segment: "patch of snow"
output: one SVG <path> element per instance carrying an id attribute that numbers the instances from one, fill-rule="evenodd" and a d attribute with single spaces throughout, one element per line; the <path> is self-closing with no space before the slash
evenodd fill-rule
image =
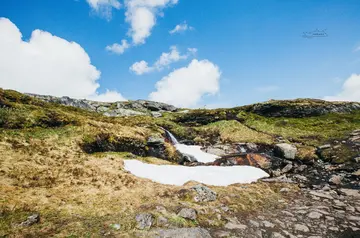
<path id="1" fill-rule="evenodd" d="M 206 163 L 210 162 L 214 162 L 217 158 L 219 158 L 218 156 L 204 152 L 201 150 L 201 146 L 190 145 L 180 144 L 175 144 L 176 149 L 180 151 L 182 153 L 191 155 L 195 157 L 198 162 Z"/>
<path id="2" fill-rule="evenodd" d="M 209 185 L 220 186 L 226 186 L 237 183 L 249 183 L 254 182 L 261 178 L 268 177 L 270 176 L 264 171 L 258 168 L 249 166 L 234 166 L 230 167 L 212 166 L 204 166 L 190 167 L 174 165 L 161 165 L 147 164 L 137 160 L 125 160 L 125 169 L 134 175 L 143 178 L 147 178 L 159 183 L 171 185 L 176 185 L 180 186 L 189 181 L 195 181 Z"/>

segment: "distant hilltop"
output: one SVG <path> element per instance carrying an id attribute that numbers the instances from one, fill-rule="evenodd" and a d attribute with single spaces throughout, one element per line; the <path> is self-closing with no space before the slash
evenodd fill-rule
<path id="1" fill-rule="evenodd" d="M 316 99 L 303 98 L 305 99 L 283 100 L 270 100 L 266 102 L 237 107 L 236 108 L 247 112 L 251 112 L 259 115 L 271 117 L 300 117 L 317 116 L 332 113 L 349 113 L 355 110 L 360 110 L 360 103 L 356 102 L 333 102 Z M 113 117 L 118 116 L 130 116 L 147 115 L 155 117 L 161 117 L 163 112 L 177 112 L 181 110 L 174 106 L 164 103 L 145 100 L 141 100 L 112 102 L 100 102 L 83 99 L 74 99 L 66 96 L 62 97 L 58 97 L 46 95 L 26 94 L 27 95 L 48 102 L 71 106 L 79 108 L 104 114 L 104 115 Z M 197 109 L 200 110 L 207 110 L 205 109 Z"/>

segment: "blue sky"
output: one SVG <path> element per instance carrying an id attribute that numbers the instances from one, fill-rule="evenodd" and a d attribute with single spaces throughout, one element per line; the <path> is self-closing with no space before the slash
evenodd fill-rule
<path id="1" fill-rule="evenodd" d="M 114 6 L 115 0 L 92 0 L 96 5 L 91 5 L 91 0 L 70 0 L 54 1 L 32 0 L 2 0 L 0 4 L 0 17 L 6 18 L 14 24 L 22 34 L 22 40 L 29 41 L 32 31 L 39 29 L 70 42 L 77 42 L 91 59 L 91 65 L 101 72 L 101 76 L 82 80 L 95 80 L 100 85 L 93 90 L 93 85 L 88 84 L 90 93 L 78 95 L 96 99 L 95 95 L 100 96 L 108 90 L 120 94 L 127 99 L 156 99 L 182 106 L 201 107 L 214 107 L 242 105 L 272 99 L 283 99 L 305 97 L 360 101 L 360 51 L 356 51 L 360 45 L 360 2 L 356 0 L 339 1 L 301 0 L 228 0 L 220 1 L 198 0 L 126 0 L 118 0 L 122 7 Z M 138 2 L 149 9 L 156 21 L 148 36 L 141 38 L 140 43 L 134 40 L 134 28 L 131 20 L 126 20 L 125 14 L 131 12 L 130 1 Z M 176 46 L 176 50 L 183 58 L 173 60 L 159 69 L 155 69 L 154 64 L 162 53 L 170 52 L 170 46 Z M 21 78 L 11 79 L 13 74 L 7 73 L 8 81 L 0 78 L 0 87 L 11 88 L 21 91 L 32 90 L 22 86 L 23 82 L 12 83 Z M 150 72 L 138 75 L 129 69 L 133 64 L 144 60 L 153 68 Z M 126 40 L 129 46 L 121 55 L 105 49 L 115 43 L 121 44 L 121 40 Z M 36 93 L 47 92 L 54 95 L 67 94 L 67 86 L 58 86 L 58 91 L 50 87 Z M 313 32 L 317 30 L 326 32 L 327 37 L 303 38 L 303 32 Z M 176 26 L 185 22 L 192 29 L 172 34 L 168 33 Z M 42 84 L 53 84 L 57 79 L 47 75 Z M 156 83 L 161 80 L 166 84 L 163 88 L 156 88 Z M 147 26 L 146 17 L 139 16 L 141 23 Z M 165 2 L 155 6 L 145 5 L 151 2 Z M 197 48 L 197 53 L 189 53 L 187 48 Z M 34 72 L 30 82 L 36 81 L 38 73 Z M 2 31 L 0 26 L 0 36 L 9 35 L 6 31 Z M 69 91 L 69 95 L 77 97 L 76 91 Z M 16 71 L 21 71 L 23 66 L 15 65 Z M 14 58 L 19 57 L 12 52 L 7 52 Z M 57 57 L 57 52 L 52 52 L 51 57 Z M 47 68 L 57 67 L 46 63 Z M 155 96 L 148 96 L 153 92 L 158 92 Z M 37 65 L 32 67 L 31 72 L 41 69 L 34 69 Z M 82 87 L 80 81 L 76 87 Z M 65 66 L 66 60 L 60 62 Z"/>

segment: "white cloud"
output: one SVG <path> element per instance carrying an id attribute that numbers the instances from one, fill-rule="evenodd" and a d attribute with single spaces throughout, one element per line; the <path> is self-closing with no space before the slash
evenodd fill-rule
<path id="1" fill-rule="evenodd" d="M 194 28 L 190 26 L 187 26 L 189 25 L 185 22 L 182 23 L 177 25 L 176 25 L 174 29 L 168 32 L 171 34 L 179 33 L 180 32 L 184 32 L 188 30 L 193 30 Z"/>
<path id="2" fill-rule="evenodd" d="M 188 55 L 181 55 L 176 46 L 171 46 L 170 48 L 170 52 L 166 53 L 162 53 L 158 60 L 156 61 L 154 65 L 157 69 L 161 69 L 165 66 L 167 66 L 174 62 L 176 62 L 183 59 L 187 59 Z"/>
<path id="3" fill-rule="evenodd" d="M 101 73 L 91 63 L 89 56 L 79 44 L 61 38 L 40 30 L 34 30 L 29 41 L 23 41 L 21 31 L 8 19 L 0 17 L 0 87 L 8 89 L 13 89 L 21 92 L 25 92 L 58 96 L 67 96 L 75 98 L 98 98 L 105 100 L 108 98 L 119 100 L 125 99 L 120 95 L 110 91 L 104 94 L 98 94 L 96 91 L 100 86 L 97 81 L 100 77 Z"/>
<path id="4" fill-rule="evenodd" d="M 151 35 L 151 29 L 155 26 L 156 22 L 156 18 L 158 14 L 161 14 L 161 10 L 171 5 L 177 4 L 178 0 L 125 0 L 126 11 L 125 16 L 126 16 L 126 20 L 130 25 L 129 35 L 131 36 L 134 44 L 136 45 L 145 43 L 145 39 Z"/>
<path id="5" fill-rule="evenodd" d="M 139 62 L 135 62 L 130 68 L 130 70 L 134 72 L 135 74 L 140 75 L 153 71 L 154 69 L 153 67 L 149 67 L 147 62 L 143 60 Z"/>
<path id="6" fill-rule="evenodd" d="M 120 9 L 121 5 L 119 1 L 117 0 L 86 0 L 90 6 L 96 13 L 105 18 L 109 21 L 112 17 L 112 12 L 113 8 L 118 9 Z"/>
<path id="7" fill-rule="evenodd" d="M 256 91 L 260 92 L 265 93 L 276 91 L 280 88 L 279 87 L 274 85 L 268 85 L 270 86 L 265 86 L 257 88 L 256 87 Z"/>
<path id="8" fill-rule="evenodd" d="M 194 107 L 200 100 L 202 96 L 208 94 L 212 95 L 217 93 L 219 90 L 219 82 L 221 74 L 219 67 L 207 60 L 203 60 L 199 61 L 194 59 L 188 66 L 175 70 L 156 83 L 156 91 L 151 93 L 149 96 L 150 100 L 158 101 L 168 103 L 180 107 Z"/>
<path id="9" fill-rule="evenodd" d="M 170 52 L 163 52 L 157 61 L 150 67 L 147 62 L 143 60 L 139 62 L 135 62 L 130 68 L 130 70 L 134 72 L 138 75 L 140 75 L 151 72 L 155 70 L 161 71 L 164 67 L 168 66 L 173 63 L 177 62 L 181 60 L 184 60 L 191 56 L 196 54 L 197 50 L 196 48 L 188 48 L 188 52 L 182 56 L 175 45 L 170 47 Z"/>
<path id="10" fill-rule="evenodd" d="M 106 49 L 108 51 L 112 52 L 116 54 L 122 54 L 126 51 L 125 50 L 129 48 L 130 46 L 126 40 L 122 40 L 121 43 L 122 44 L 115 43 L 112 45 L 107 46 Z"/>
<path id="11" fill-rule="evenodd" d="M 95 93 L 97 94 L 93 95 L 92 95 L 88 97 L 89 100 L 105 102 L 126 101 L 124 100 L 126 100 L 121 94 L 116 91 L 106 90 L 106 92 L 102 94 Z"/>
<path id="12" fill-rule="evenodd" d="M 334 96 L 328 96 L 324 98 L 325 100 L 334 101 L 359 101 L 360 103 L 360 74 L 352 74 L 343 84 L 341 92 Z"/>

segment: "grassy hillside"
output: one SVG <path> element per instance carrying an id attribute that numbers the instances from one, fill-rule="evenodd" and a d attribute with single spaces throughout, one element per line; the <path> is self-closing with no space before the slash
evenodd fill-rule
<path id="1" fill-rule="evenodd" d="M 26 234 L 30 237 L 71 237 L 98 236 L 109 231 L 122 234 L 134 232 L 135 222 L 134 217 L 138 212 L 150 211 L 156 216 L 160 215 L 155 208 L 159 204 L 167 209 L 166 217 L 177 226 L 193 226 L 199 224 L 209 227 L 208 218 L 213 215 L 211 211 L 223 203 L 238 212 L 260 211 L 277 204 L 278 199 L 292 199 L 278 192 L 281 185 L 259 183 L 246 186 L 232 186 L 228 188 L 212 187 L 220 195 L 218 200 L 209 204 L 198 204 L 179 194 L 181 190 L 188 188 L 191 184 L 181 187 L 159 185 L 148 180 L 136 178 L 123 170 L 123 160 L 136 158 L 150 163 L 163 164 L 170 164 L 174 155 L 170 148 L 168 152 L 169 161 L 143 156 L 140 150 L 147 150 L 146 141 L 151 136 L 162 136 L 161 126 L 168 129 L 181 140 L 204 145 L 219 143 L 248 142 L 271 145 L 277 142 L 279 137 L 288 142 L 295 144 L 300 150 L 299 159 L 311 158 L 315 156 L 315 147 L 322 144 L 347 138 L 350 132 L 360 128 L 360 110 L 344 113 L 329 113 L 316 116 L 302 117 L 277 117 L 260 115 L 249 107 L 241 107 L 230 109 L 202 110 L 191 110 L 187 113 L 165 113 L 163 117 L 157 118 L 142 116 L 111 118 L 97 113 L 51 103 L 46 103 L 14 91 L 0 89 L 0 236 Z M 196 224 L 179 218 L 174 214 L 179 204 L 204 210 Z M 41 213 L 41 223 L 30 227 L 22 227 L 16 226 L 30 214 L 36 212 Z M 110 226 L 118 222 L 122 227 L 120 231 L 114 231 Z M 221 225 L 224 221 L 220 220 L 211 226 Z M 345 153 L 343 159 L 351 158 Z M 295 107 L 299 101 L 292 105 L 290 100 L 289 104 Z M 90 149 L 103 148 L 99 151 Z M 289 185 L 290 189 L 297 189 Z"/>

